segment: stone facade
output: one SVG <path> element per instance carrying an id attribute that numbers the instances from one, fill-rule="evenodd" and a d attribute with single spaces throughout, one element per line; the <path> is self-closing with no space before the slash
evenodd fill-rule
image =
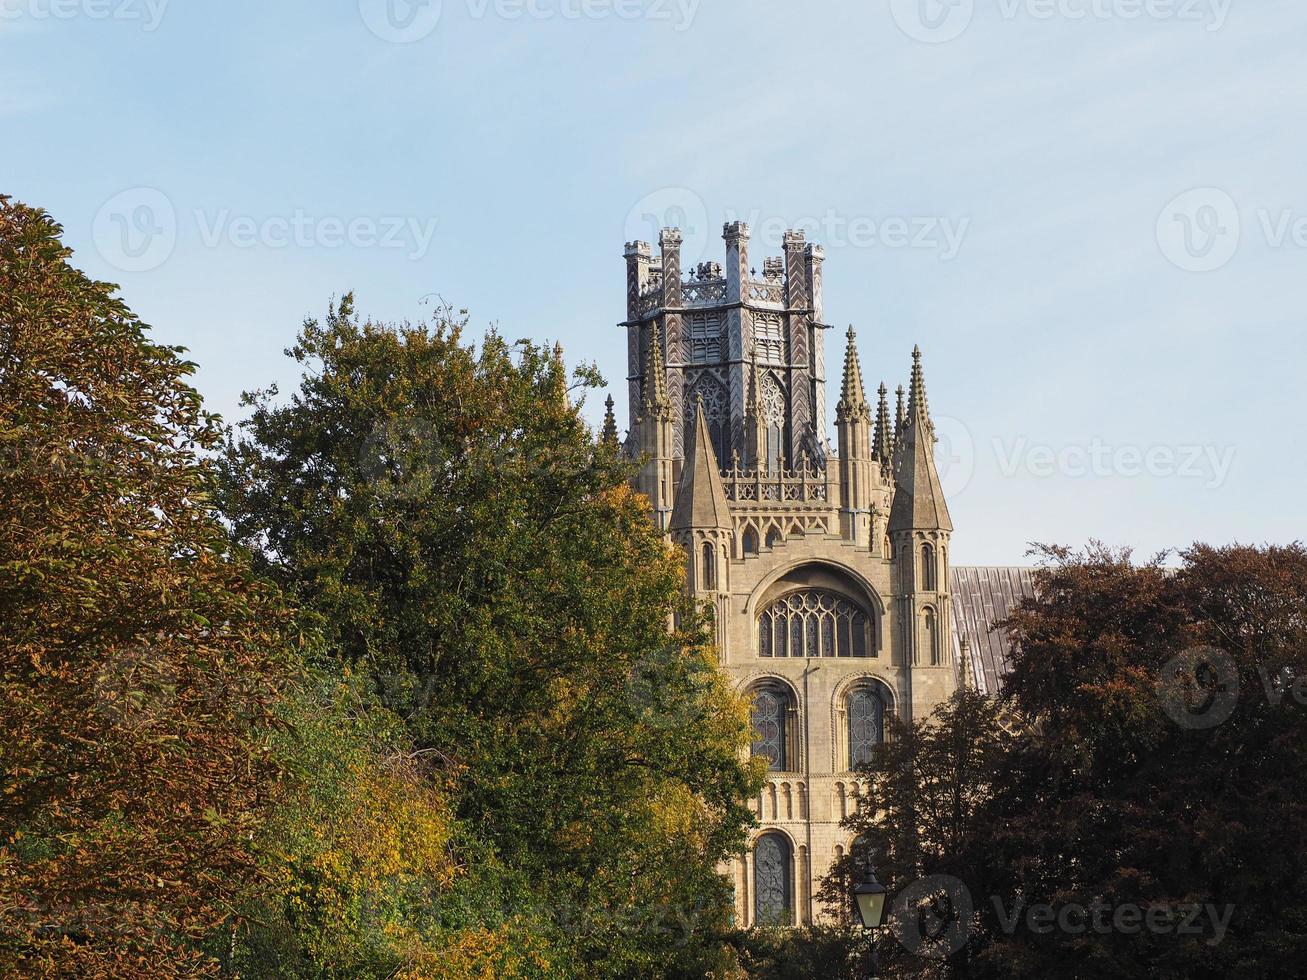
<path id="1" fill-rule="evenodd" d="M 901 387 L 893 414 L 882 383 L 874 407 L 867 399 L 852 327 L 848 330 L 833 448 L 827 443 L 821 248 L 796 231 L 785 234 L 783 256 L 764 260 L 761 278 L 749 268 L 747 224 L 733 223 L 724 228 L 726 264 L 706 263 L 683 275 L 678 230 L 663 230 L 658 258 L 646 242 L 627 245 L 630 423 L 627 450 L 643 462 L 636 484 L 651 499 L 657 524 L 686 551 L 689 588 L 715 608 L 722 665 L 741 690 L 754 697 L 755 753 L 767 756 L 772 770 L 755 808 L 760 824 L 746 856 L 724 869 L 735 886 L 738 922 L 749 927 L 762 921 L 805 923 L 823 917 L 814 897 L 821 878 L 852 843 L 840 823 L 867 787 L 851 768 L 883 734 L 885 715 L 920 719 L 955 690 L 959 682 L 950 588 L 950 519 L 933 460 L 934 440 L 920 351 L 913 351 L 906 404 Z M 610 409 L 605 436 L 617 437 Z"/>

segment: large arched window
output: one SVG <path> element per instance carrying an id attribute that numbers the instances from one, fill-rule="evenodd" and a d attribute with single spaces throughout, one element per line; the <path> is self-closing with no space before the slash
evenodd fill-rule
<path id="1" fill-rule="evenodd" d="M 842 716 L 843 727 L 844 769 L 851 770 L 870 763 L 874 759 L 875 747 L 885 741 L 885 721 L 891 703 L 889 693 L 882 685 L 869 681 L 858 683 L 845 695 Z"/>
<path id="2" fill-rule="evenodd" d="M 773 681 L 761 684 L 753 690 L 751 718 L 753 731 L 752 755 L 768 759 L 769 771 L 790 771 L 797 761 L 797 743 L 796 705 L 790 692 L 782 683 Z"/>
<path id="3" fill-rule="evenodd" d="M 785 595 L 771 603 L 759 617 L 759 656 L 766 657 L 866 657 L 875 656 L 871 616 L 844 596 L 825 589 L 803 589 Z"/>
<path id="4" fill-rule="evenodd" d="M 791 925 L 793 921 L 792 911 L 793 897 L 791 849 L 788 841 L 782 834 L 770 833 L 760 836 L 755 847 L 754 861 L 755 925 Z"/>

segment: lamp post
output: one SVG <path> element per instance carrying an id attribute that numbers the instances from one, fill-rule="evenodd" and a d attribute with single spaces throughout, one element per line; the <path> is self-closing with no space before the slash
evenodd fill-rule
<path id="1" fill-rule="evenodd" d="M 884 923 L 888 890 L 876 877 L 870 858 L 868 857 L 863 880 L 852 888 L 852 894 L 855 908 L 864 931 L 874 932 L 882 927 Z M 869 959 L 869 976 L 874 977 L 878 974 L 879 965 L 873 936 Z"/>

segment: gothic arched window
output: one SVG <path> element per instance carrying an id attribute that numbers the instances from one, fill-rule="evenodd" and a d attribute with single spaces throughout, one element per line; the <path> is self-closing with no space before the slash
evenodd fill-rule
<path id="1" fill-rule="evenodd" d="M 921 618 L 922 627 L 921 632 L 921 646 L 922 650 L 932 666 L 940 666 L 943 661 L 940 643 L 938 617 L 933 607 L 927 607 L 922 611 Z"/>
<path id="2" fill-rule="evenodd" d="M 755 845 L 754 860 L 755 925 L 792 925 L 792 895 L 791 850 L 788 840 L 781 834 L 769 833 L 761 836 Z"/>
<path id="3" fill-rule="evenodd" d="M 844 596 L 827 590 L 807 589 L 790 593 L 772 602 L 759 616 L 759 655 L 763 657 L 866 657 L 875 656 L 871 616 Z"/>
<path id="4" fill-rule="evenodd" d="M 768 682 L 753 690 L 751 720 L 753 731 L 751 755 L 768 759 L 770 771 L 786 771 L 790 769 L 796 756 L 794 741 L 797 733 L 792 722 L 796 712 L 792 696 L 782 683 Z"/>
<path id="5" fill-rule="evenodd" d="M 716 589 L 716 572 L 713 545 L 709 542 L 705 542 L 702 547 L 702 588 L 707 589 Z"/>
<path id="6" fill-rule="evenodd" d="M 745 531 L 743 536 L 742 545 L 743 553 L 747 555 L 756 555 L 758 552 L 758 538 L 755 532 L 750 528 Z"/>
<path id="7" fill-rule="evenodd" d="M 857 684 L 845 697 L 844 716 L 847 755 L 845 768 L 851 770 L 871 762 L 874 756 L 875 747 L 883 742 L 885 737 L 885 719 L 889 704 L 889 695 L 880 685 L 870 682 Z"/>
<path id="8" fill-rule="evenodd" d="M 715 456 L 719 467 L 729 461 L 727 397 L 724 387 L 716 378 L 709 374 L 703 374 L 687 389 L 684 414 L 685 436 L 685 447 L 688 454 L 693 443 L 697 416 L 697 404 L 702 402 Z"/>
<path id="9" fill-rule="evenodd" d="M 921 586 L 923 590 L 932 592 L 937 590 L 937 568 L 934 548 L 930 543 L 922 544 L 921 552 L 922 572 L 921 578 L 922 582 Z"/>

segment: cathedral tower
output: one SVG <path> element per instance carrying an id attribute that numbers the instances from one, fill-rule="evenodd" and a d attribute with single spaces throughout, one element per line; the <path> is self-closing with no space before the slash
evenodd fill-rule
<path id="1" fill-rule="evenodd" d="M 956 688 L 958 672 L 952 667 L 948 551 L 952 527 L 933 458 L 935 443 L 919 350 L 913 353 L 906 404 L 900 386 L 897 412 L 891 417 L 887 385 L 879 384 L 875 408 L 869 403 L 853 329 L 848 330 L 835 422 L 838 454 L 828 445 L 822 310 L 822 250 L 796 231 L 784 234 L 780 256 L 762 258 L 760 275 L 753 269 L 749 227 L 737 221 L 724 227 L 725 263 L 706 262 L 682 272 L 679 230 L 663 230 L 657 257 L 648 243 L 627 244 L 627 345 L 631 427 L 625 450 L 641 463 L 636 487 L 650 498 L 657 525 L 686 553 L 687 587 L 715 611 L 722 667 L 752 703 L 753 754 L 767 759 L 769 778 L 754 806 L 760 825 L 746 854 L 722 869 L 734 885 L 739 923 L 813 923 L 827 914 L 814 899 L 821 878 L 852 844 L 841 824 L 867 793 L 867 780 L 857 769 L 886 735 L 886 718 L 921 719 Z M 615 439 L 616 421 L 605 418 L 605 439 Z"/>

